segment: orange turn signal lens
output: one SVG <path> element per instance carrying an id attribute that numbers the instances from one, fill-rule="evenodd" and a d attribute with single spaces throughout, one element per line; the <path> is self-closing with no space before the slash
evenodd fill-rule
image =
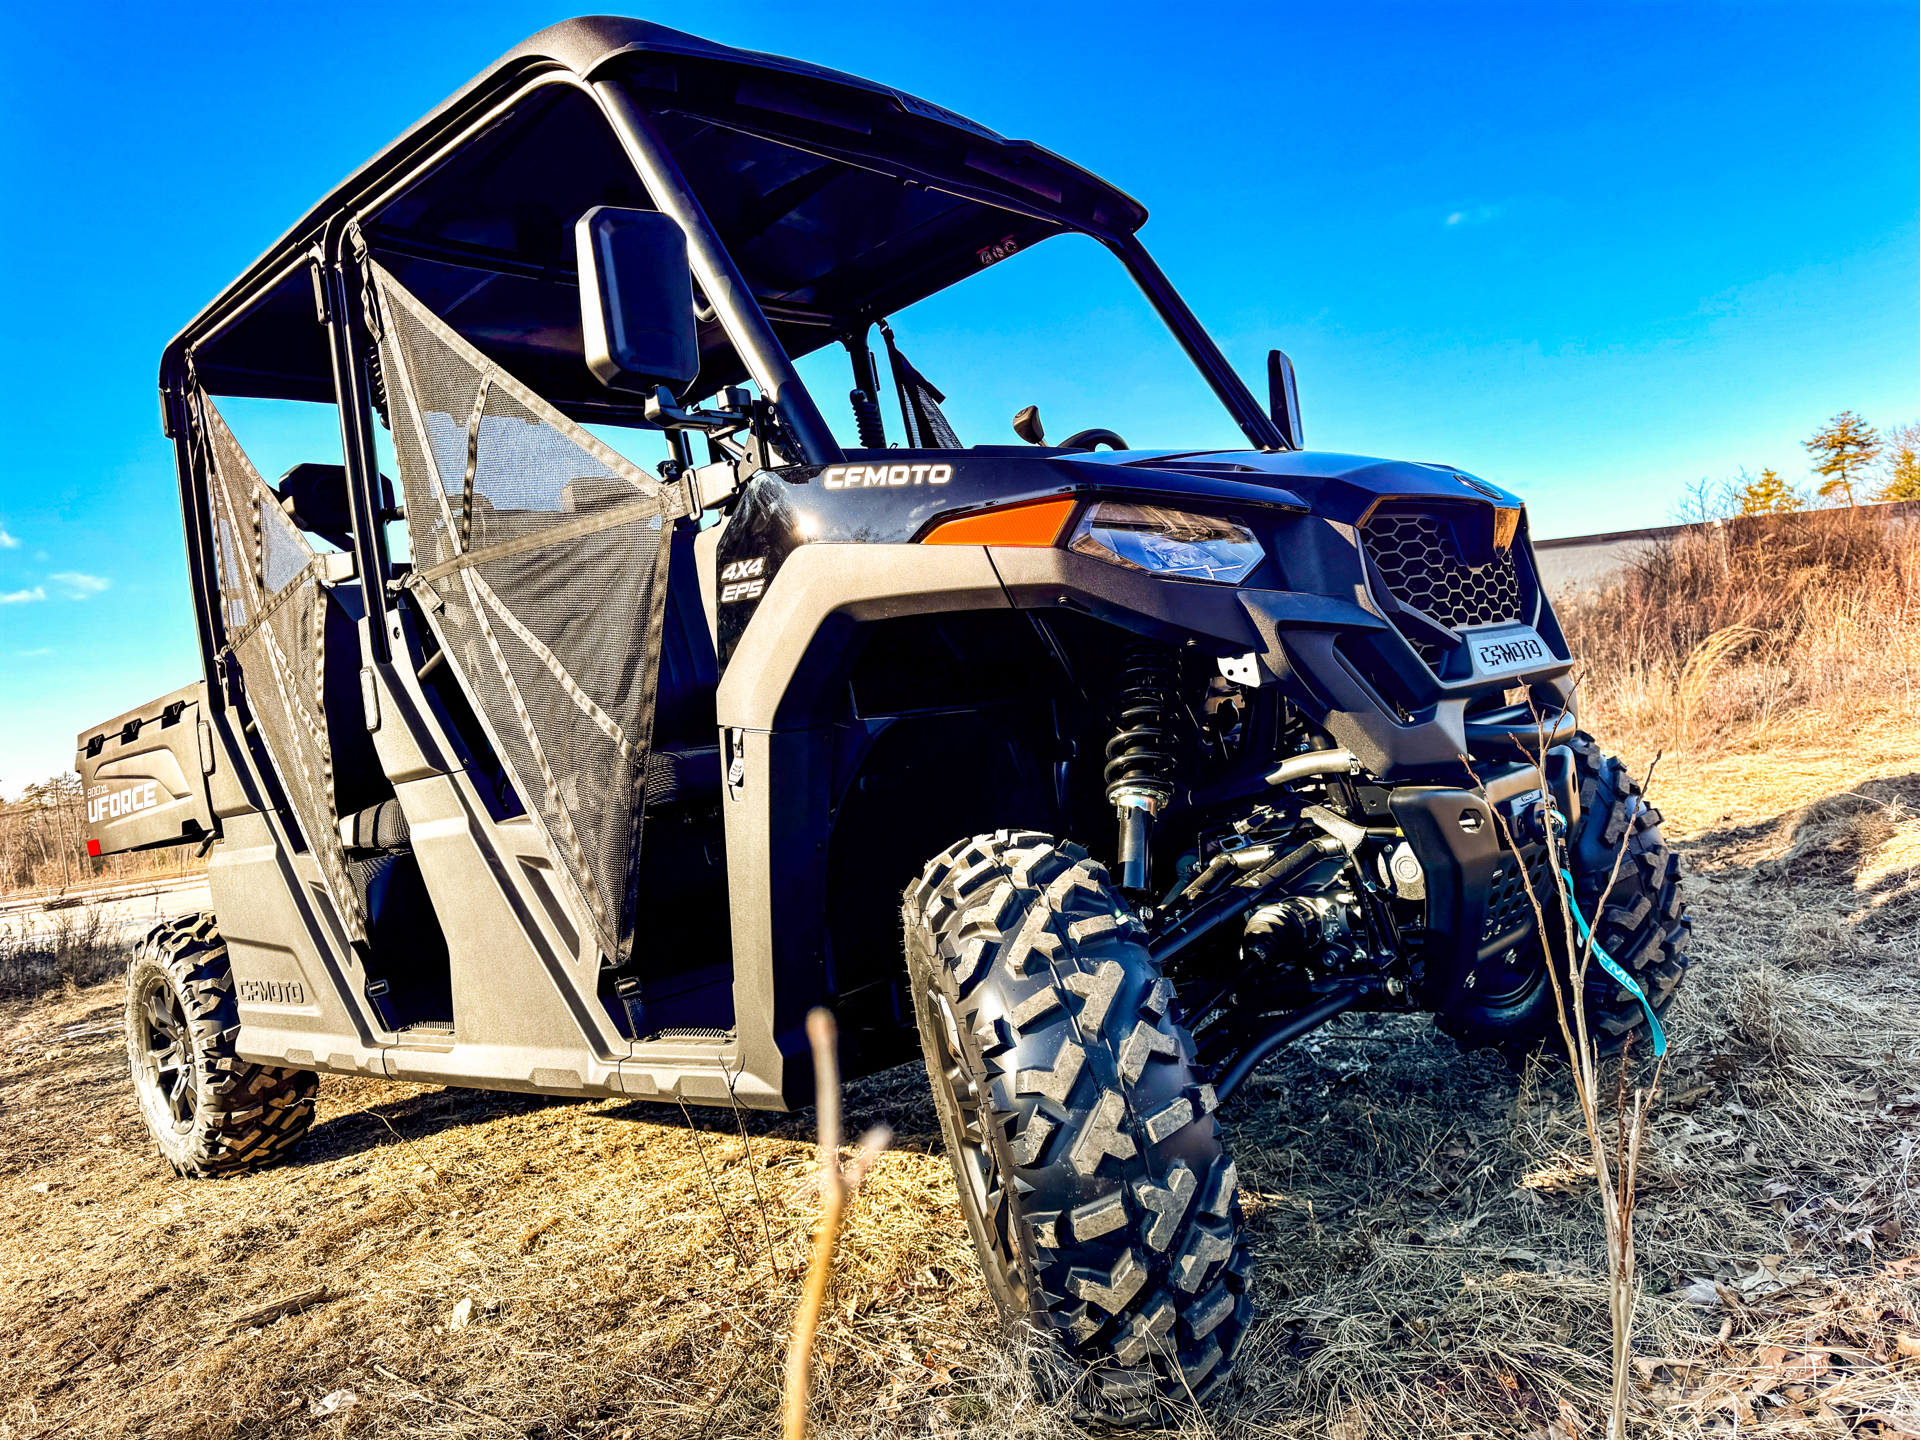
<path id="1" fill-rule="evenodd" d="M 1024 503 L 962 517 L 941 524 L 923 538 L 923 544 L 949 544 L 1047 547 L 1055 544 L 1078 503 L 1071 497 Z"/>

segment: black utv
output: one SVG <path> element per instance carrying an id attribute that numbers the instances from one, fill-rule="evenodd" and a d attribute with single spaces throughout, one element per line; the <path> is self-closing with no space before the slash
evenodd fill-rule
<path id="1" fill-rule="evenodd" d="M 969 1225 L 995 1298 L 1083 1361 L 1086 1404 L 1122 1420 L 1217 1391 L 1251 1322 L 1234 1173 L 1214 1113 L 1273 1050 L 1346 1009 L 1427 1011 L 1464 1044 L 1527 1052 L 1559 1037 L 1548 967 L 1566 931 L 1550 869 L 1552 826 L 1566 839 L 1574 907 L 1611 958 L 1579 999 L 1607 1046 L 1657 1022 L 1686 966 L 1676 863 L 1625 771 L 1577 727 L 1569 650 L 1534 568 L 1522 501 L 1460 468 L 1304 450 L 1291 365 L 1274 351 L 1260 405 L 1140 244 L 1141 204 L 1068 161 L 883 84 L 622 18 L 562 23 L 519 46 L 337 187 L 165 348 L 159 390 L 176 457 L 205 677 L 79 738 L 95 852 L 205 845 L 214 911 L 156 927 L 133 956 L 126 1013 L 133 1086 L 160 1152 L 184 1175 L 217 1176 L 280 1158 L 309 1125 L 318 1071 L 464 1086 L 787 1108 L 811 1098 L 807 1011 L 832 1007 L 851 1075 L 925 1056 Z M 936 383 L 911 360 L 917 304 L 1068 237 L 1138 289 L 1240 437 L 1211 448 L 1136 450 L 1108 427 L 1050 440 L 1030 403 L 998 444 L 961 444 Z M 236 435 L 263 400 L 333 407 L 340 443 L 268 480 Z M 852 367 L 835 432 L 795 365 L 830 346 Z"/>

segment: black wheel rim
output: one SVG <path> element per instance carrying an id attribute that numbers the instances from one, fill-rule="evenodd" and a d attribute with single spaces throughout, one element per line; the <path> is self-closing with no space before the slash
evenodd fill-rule
<path id="1" fill-rule="evenodd" d="M 190 1130 L 196 1118 L 198 1098 L 196 1087 L 191 1028 L 181 1001 L 170 986 L 158 980 L 147 989 L 137 1009 L 137 1042 L 143 1082 L 155 1092 L 176 1131 Z"/>
<path id="2" fill-rule="evenodd" d="M 952 1007 L 938 988 L 929 988 L 928 1007 L 934 1023 L 939 1064 L 935 1082 L 951 1107 L 961 1203 L 999 1252 L 1003 1264 L 1011 1264 L 1018 1252 L 1008 1209 L 1008 1198 L 1001 1167 L 987 1131 L 991 1121 L 991 1102 L 973 1072 Z"/>
<path id="3" fill-rule="evenodd" d="M 1521 940 L 1498 956 L 1478 966 L 1473 994 L 1478 1004 L 1489 1010 L 1505 1009 L 1524 1003 L 1547 982 L 1546 974 L 1547 954 L 1538 934 Z"/>

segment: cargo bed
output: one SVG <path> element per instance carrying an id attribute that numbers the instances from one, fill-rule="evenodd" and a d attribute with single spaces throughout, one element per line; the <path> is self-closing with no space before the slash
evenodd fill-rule
<path id="1" fill-rule="evenodd" d="M 79 735 L 75 765 L 86 805 L 85 828 L 88 855 L 98 856 L 208 841 L 219 833 L 210 800 L 208 779 L 214 766 L 213 734 L 205 719 L 206 686 L 197 681 Z"/>

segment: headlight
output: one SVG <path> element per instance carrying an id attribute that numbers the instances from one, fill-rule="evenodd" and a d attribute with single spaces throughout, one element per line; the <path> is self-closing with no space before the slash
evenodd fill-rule
<path id="1" fill-rule="evenodd" d="M 1160 507 L 1108 501 L 1095 504 L 1081 518 L 1067 548 L 1113 564 L 1160 575 L 1223 584 L 1239 584 L 1261 561 L 1265 552 L 1250 531 L 1237 523 L 1216 517 Z"/>

